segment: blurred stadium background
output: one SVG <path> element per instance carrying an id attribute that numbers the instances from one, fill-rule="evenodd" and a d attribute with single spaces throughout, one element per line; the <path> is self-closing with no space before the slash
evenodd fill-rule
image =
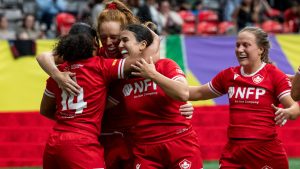
<path id="1" fill-rule="evenodd" d="M 91 0 L 0 0 L 0 94 L 0 168 L 19 168 L 25 169 L 41 168 L 43 148 L 53 122 L 39 115 L 39 106 L 47 76 L 39 67 L 34 57 L 44 51 L 50 51 L 54 44 L 57 36 L 65 34 L 70 26 L 77 20 L 89 20 L 93 23 L 93 12 L 98 13 L 103 9 L 103 1 Z M 159 25 L 159 32 L 163 38 L 161 45 L 161 55 L 175 60 L 186 73 L 190 85 L 199 85 L 208 82 L 216 73 L 225 68 L 237 64 L 234 53 L 236 31 L 240 28 L 237 21 L 244 19 L 236 17 L 231 17 L 234 11 L 238 11 L 242 0 L 174 0 L 168 1 L 169 7 L 166 3 L 163 11 L 161 1 L 149 0 L 132 0 L 127 2 L 139 17 L 143 17 L 139 10 L 146 6 L 154 5 L 160 14 L 170 10 L 177 13 L 176 19 L 182 21 L 177 25 Z M 289 74 L 294 74 L 300 62 L 299 52 L 300 37 L 299 32 L 300 8 L 298 0 L 289 0 L 283 1 L 277 0 L 253 0 L 257 5 L 261 5 L 259 19 L 245 24 L 259 26 L 269 33 L 272 46 L 270 57 L 280 69 Z M 226 141 L 226 127 L 228 123 L 228 108 L 226 98 L 222 97 L 217 99 L 199 102 L 193 102 L 195 109 L 193 120 L 193 124 L 198 133 L 206 169 L 218 168 L 217 160 Z M 289 157 L 291 169 L 300 169 L 300 120 L 293 121 L 289 121 L 284 127 L 278 128 L 278 133 L 286 148 Z M 34 16 L 33 29 L 29 31 L 22 27 L 23 18 L 27 14 Z M 153 21 L 159 23 L 159 16 L 151 16 Z M 170 9 L 165 10 L 166 6 Z"/>

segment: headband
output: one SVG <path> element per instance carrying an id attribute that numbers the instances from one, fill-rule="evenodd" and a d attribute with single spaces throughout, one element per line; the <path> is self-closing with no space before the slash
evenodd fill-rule
<path id="1" fill-rule="evenodd" d="M 113 2 L 111 3 L 109 3 L 106 7 L 106 9 L 110 9 L 113 10 L 117 9 L 117 4 Z"/>

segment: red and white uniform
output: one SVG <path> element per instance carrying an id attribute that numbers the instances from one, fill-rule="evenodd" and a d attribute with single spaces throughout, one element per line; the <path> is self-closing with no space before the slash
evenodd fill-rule
<path id="1" fill-rule="evenodd" d="M 286 75 L 273 65 L 263 63 L 260 69 L 254 73 L 250 75 L 245 74 L 241 66 L 229 68 L 219 73 L 209 84 L 211 91 L 218 95 L 228 94 L 230 113 L 230 120 L 228 130 L 228 136 L 230 140 L 229 144 L 223 153 L 223 158 L 225 154 L 231 154 L 225 151 L 228 150 L 233 150 L 232 146 L 235 144 L 240 146 L 244 141 L 240 141 L 237 143 L 233 140 L 244 140 L 248 143 L 253 141 L 257 144 L 259 142 L 265 142 L 271 152 L 266 152 L 264 153 L 274 155 L 272 149 L 279 146 L 281 151 L 277 152 L 277 157 L 283 157 L 280 159 L 285 160 L 286 154 L 279 140 L 278 142 L 275 123 L 275 112 L 271 106 L 271 104 L 277 105 L 281 102 L 279 100 L 285 96 L 290 94 L 291 85 Z M 263 160 L 259 161 L 258 157 L 262 157 L 262 153 L 257 156 L 253 156 L 253 158 L 257 158 L 257 163 L 252 163 L 252 167 L 257 168 L 260 164 L 256 164 L 266 162 L 266 160 L 271 161 L 272 158 L 266 159 L 270 156 L 264 156 Z M 250 147 L 255 150 L 255 146 L 248 145 L 239 150 L 244 151 Z M 269 165 L 277 166 L 276 163 L 270 164 Z M 273 162 L 279 162 L 278 158 Z M 220 165 L 226 167 L 225 163 Z M 269 144 L 276 145 L 271 147 Z"/>
<path id="2" fill-rule="evenodd" d="M 111 83 L 109 88 L 108 95 L 108 100 L 116 104 L 116 106 L 105 111 L 102 122 L 102 129 L 100 139 L 100 141 L 103 146 L 105 150 L 105 162 L 107 169 L 117 169 L 121 168 L 126 169 L 132 169 L 132 149 L 130 146 L 130 140 L 125 137 L 127 130 L 133 125 L 131 118 L 128 118 L 128 115 L 124 109 L 124 103 L 112 98 L 117 98 L 122 93 L 119 91 L 121 80 L 116 80 Z M 107 52 L 104 47 L 101 47 L 99 51 L 99 55 L 104 57 L 113 59 L 114 58 L 121 58 L 123 57 L 120 52 Z"/>
<path id="3" fill-rule="evenodd" d="M 153 166 L 164 168 L 168 166 L 172 168 L 180 168 L 181 165 L 188 165 L 192 169 L 196 168 L 198 169 L 202 167 L 202 162 L 200 150 L 197 137 L 191 126 L 191 121 L 182 116 L 179 111 L 180 105 L 185 104 L 185 102 L 177 101 L 168 96 L 157 84 L 149 79 L 141 78 L 130 78 L 120 83 L 123 97 L 115 99 L 125 103 L 125 109 L 129 115 L 128 118 L 134 119 L 134 124 L 130 130 L 130 134 L 134 143 L 134 147 L 133 151 L 135 158 L 134 166 L 141 169 Z M 186 78 L 183 72 L 180 68 L 173 60 L 167 59 L 161 59 L 155 64 L 156 70 L 165 76 L 171 79 Z M 167 154 L 162 154 L 161 152 L 165 152 Z"/>
<path id="4" fill-rule="evenodd" d="M 55 112 L 56 123 L 53 128 L 54 131 L 49 138 L 44 155 L 44 164 L 51 164 L 56 165 L 49 168 L 70 168 L 74 167 L 77 168 L 104 167 L 103 154 L 103 149 L 100 145 L 97 138 L 100 134 L 101 128 L 101 123 L 107 96 L 108 85 L 111 80 L 123 78 L 123 72 L 124 60 L 110 59 L 105 59 L 96 56 L 88 59 L 70 63 L 65 63 L 59 66 L 60 71 L 68 71 L 76 73 L 75 81 L 81 86 L 80 93 L 78 96 L 69 96 L 59 88 L 55 81 L 51 78 L 48 79 L 45 94 L 56 99 L 56 114 Z M 62 153 L 61 149 L 66 149 L 68 146 L 68 153 Z M 72 160 L 72 158 L 77 159 L 85 159 L 80 161 Z M 94 159 L 90 154 L 95 154 Z M 71 141 L 73 145 L 68 145 Z M 80 147 L 85 147 L 84 150 Z M 48 168 L 50 166 L 43 166 Z M 89 163 L 88 161 L 94 161 Z M 84 139 L 88 141 L 83 141 Z"/>

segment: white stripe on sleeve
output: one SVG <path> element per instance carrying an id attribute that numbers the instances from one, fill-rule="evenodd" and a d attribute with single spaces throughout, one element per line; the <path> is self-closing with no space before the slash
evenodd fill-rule
<path id="1" fill-rule="evenodd" d="M 114 105 L 118 105 L 119 103 L 119 101 L 110 96 L 108 96 L 108 100 L 114 104 Z"/>
<path id="2" fill-rule="evenodd" d="M 276 97 L 280 100 L 284 97 L 288 95 L 290 95 L 291 90 L 286 90 L 282 92 Z"/>
<path id="3" fill-rule="evenodd" d="M 53 93 L 48 90 L 46 88 L 44 94 L 48 96 L 48 97 L 55 98 L 55 97 L 54 93 Z"/>
<path id="4" fill-rule="evenodd" d="M 171 79 L 174 80 L 185 79 L 185 77 L 181 75 L 176 75 L 178 76 L 175 76 Z"/>
<path id="5" fill-rule="evenodd" d="M 213 87 L 211 80 L 208 85 L 209 89 L 214 93 L 219 96 L 220 96 L 223 94 L 217 90 Z"/>

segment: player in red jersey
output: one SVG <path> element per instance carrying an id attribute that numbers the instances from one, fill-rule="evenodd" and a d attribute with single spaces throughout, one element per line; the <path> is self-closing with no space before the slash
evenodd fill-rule
<path id="1" fill-rule="evenodd" d="M 105 151 L 105 162 L 108 169 L 132 168 L 131 156 L 131 149 L 128 145 L 130 141 L 130 139 L 125 138 L 125 134 L 129 128 L 133 125 L 131 120 L 123 109 L 122 104 L 124 103 L 121 103 L 113 108 L 106 111 L 103 118 L 102 122 L 101 143 L 104 147 Z M 99 14 L 98 19 L 98 23 L 97 27 L 99 34 L 100 39 L 102 46 L 99 51 L 99 55 L 108 58 L 121 58 L 123 57 L 121 53 L 118 49 L 118 46 L 120 42 L 119 35 L 120 37 L 121 28 L 128 24 L 135 23 L 140 23 L 137 18 L 135 18 L 132 12 L 127 8 L 125 4 L 117 0 L 106 2 L 106 8 Z M 79 86 L 74 83 L 70 78 L 68 78 L 68 73 L 65 73 L 67 76 L 60 76 L 57 81 L 61 84 L 63 89 L 65 89 L 70 92 L 78 93 Z M 192 117 L 193 108 L 191 104 L 184 104 L 180 110 L 182 114 L 188 118 Z M 115 96 L 119 94 L 116 89 L 119 85 L 119 81 L 115 81 L 110 84 L 110 88 L 109 95 Z M 113 97 L 108 97 L 109 100 Z M 73 89 L 78 88 L 77 91 Z M 150 46 L 146 49 L 149 50 Z"/>
<path id="2" fill-rule="evenodd" d="M 296 101 L 300 101 L 300 65 L 298 69 L 298 70 L 294 76 L 292 82 L 292 87 L 291 94 L 292 98 Z"/>
<path id="3" fill-rule="evenodd" d="M 268 34 L 259 28 L 253 27 L 246 27 L 239 32 L 236 43 L 235 53 L 240 66 L 235 67 L 231 67 L 222 71 L 218 74 L 207 84 L 200 86 L 190 87 L 190 100 L 202 100 L 214 98 L 228 93 L 230 113 L 230 118 L 228 130 L 228 136 L 229 140 L 223 151 L 219 162 L 221 169 L 289 169 L 287 155 L 281 141 L 277 140 L 276 125 L 284 125 L 287 119 L 295 119 L 299 114 L 299 107 L 297 103 L 293 101 L 290 95 L 291 85 L 287 76 L 281 71 L 269 62 L 269 54 L 270 43 L 268 39 Z M 284 108 L 277 107 L 280 102 Z"/>
<path id="4" fill-rule="evenodd" d="M 178 169 L 182 168 L 197 169 L 202 168 L 202 160 L 197 137 L 195 132 L 192 128 L 191 121 L 182 116 L 179 111 L 180 106 L 183 105 L 188 98 L 188 86 L 183 72 L 177 64 L 173 60 L 167 59 L 160 59 L 154 64 L 150 58 L 146 56 L 134 67 L 138 72 L 132 74 L 143 77 L 131 77 L 121 82 L 117 90 L 118 94 L 114 100 L 121 101 L 122 105 L 129 115 L 135 121 L 129 132 L 130 136 L 133 140 L 134 168 L 147 169 L 161 169 L 165 168 L 172 169 Z M 124 51 L 124 56 L 130 58 L 134 56 L 140 58 L 142 51 L 146 49 L 152 42 L 151 32 L 144 26 L 136 24 L 129 24 L 120 34 L 121 41 L 119 46 L 121 51 Z M 152 70 L 149 76 L 142 72 L 149 70 L 148 69 Z M 152 62 L 148 65 L 145 60 Z"/>
<path id="5" fill-rule="evenodd" d="M 104 152 L 106 165 L 108 169 L 132 169 L 132 156 L 131 149 L 129 144 L 131 140 L 125 137 L 125 133 L 132 124 L 132 120 L 128 116 L 126 112 L 122 108 L 122 106 L 116 106 L 113 108 L 105 111 L 102 123 L 102 130 L 100 140 L 106 152 Z M 106 2 L 106 8 L 99 14 L 97 27 L 100 39 L 102 46 L 100 49 L 100 55 L 109 58 L 124 58 L 118 48 L 120 41 L 119 35 L 120 37 L 121 28 L 131 23 L 135 23 L 140 24 L 139 20 L 135 17 L 131 10 L 122 2 L 117 0 Z M 116 93 L 116 88 L 118 88 L 119 82 L 118 80 L 112 83 L 107 95 L 114 95 L 120 93 Z M 108 97 L 109 100 L 113 101 L 111 97 Z"/>
<path id="6" fill-rule="evenodd" d="M 105 105 L 107 86 L 111 80 L 123 78 L 125 73 L 135 61 L 134 59 L 105 59 L 93 55 L 96 48 L 94 45 L 97 36 L 96 31 L 86 24 L 82 23 L 78 23 L 72 26 L 69 35 L 61 38 L 54 50 L 55 55 L 63 57 L 65 62 L 59 66 L 59 71 L 69 71 L 76 74 L 73 78 L 81 87 L 78 96 L 70 95 L 59 87 L 51 77 L 47 82 L 47 86 L 41 104 L 41 114 L 57 121 L 48 140 L 44 154 L 43 168 L 55 169 L 60 168 L 104 168 L 103 148 L 98 141 L 101 129 L 101 122 Z M 47 52 L 40 55 L 52 55 Z"/>

